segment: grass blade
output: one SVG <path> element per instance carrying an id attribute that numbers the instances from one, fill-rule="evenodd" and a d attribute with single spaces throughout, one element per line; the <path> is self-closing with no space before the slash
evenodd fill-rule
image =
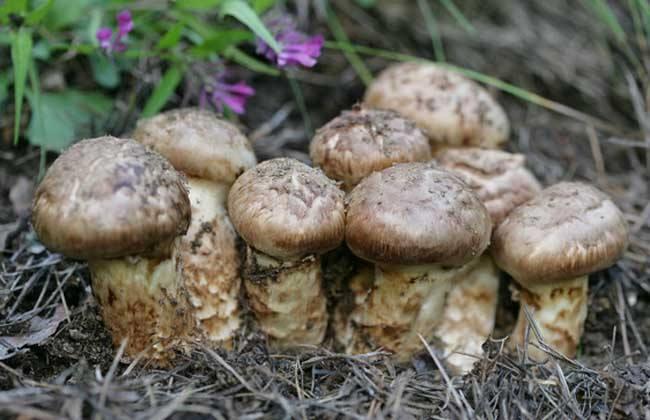
<path id="1" fill-rule="evenodd" d="M 437 23 L 435 17 L 428 0 L 417 0 L 417 2 L 422 14 L 429 33 L 431 38 L 434 54 L 437 61 L 444 62 L 445 58 L 444 50 L 440 34 L 437 28 Z"/>
<path id="2" fill-rule="evenodd" d="M 182 68 L 178 65 L 174 65 L 167 70 L 147 101 L 142 112 L 142 117 L 149 117 L 159 112 L 169 99 L 171 97 L 182 78 Z"/>
<path id="3" fill-rule="evenodd" d="M 471 34 L 475 34 L 476 30 L 474 26 L 471 23 L 457 7 L 452 0 L 440 0 L 442 4 L 464 30 Z"/>
<path id="4" fill-rule="evenodd" d="M 25 92 L 26 81 L 31 61 L 32 40 L 31 33 L 24 27 L 19 29 L 12 38 L 11 45 L 11 55 L 13 64 L 14 80 L 14 96 L 15 108 L 14 131 L 14 144 L 18 143 L 23 100 Z"/>
<path id="5" fill-rule="evenodd" d="M 369 85 L 373 78 L 372 74 L 363 61 L 358 55 L 353 48 L 343 48 L 346 46 L 351 46 L 349 39 L 335 13 L 328 6 L 327 15 L 327 19 L 328 25 L 339 46 L 343 47 L 341 49 L 347 60 L 352 66 L 363 83 L 367 86 Z"/>
<path id="6" fill-rule="evenodd" d="M 614 35 L 617 40 L 622 43 L 626 42 L 626 33 L 618 21 L 614 13 L 605 0 L 588 0 L 587 3 L 595 14 L 603 21 Z"/>
<path id="7" fill-rule="evenodd" d="M 620 129 L 600 119 L 572 108 L 560 103 L 550 100 L 539 95 L 493 77 L 471 70 L 443 63 L 437 63 L 437 64 L 484 84 L 492 86 L 502 91 L 531 103 L 548 109 L 576 120 L 593 126 L 609 133 L 620 133 Z M 390 60 L 403 62 L 414 61 L 433 63 L 433 61 L 406 54 L 364 46 L 326 42 L 325 47 L 344 51 L 348 49 L 355 52 L 361 54 L 379 57 Z"/>
<path id="8" fill-rule="evenodd" d="M 278 54 L 281 52 L 281 47 L 249 4 L 242 0 L 226 0 L 221 7 L 221 12 L 223 16 L 232 16 L 250 29 L 267 44 Z"/>

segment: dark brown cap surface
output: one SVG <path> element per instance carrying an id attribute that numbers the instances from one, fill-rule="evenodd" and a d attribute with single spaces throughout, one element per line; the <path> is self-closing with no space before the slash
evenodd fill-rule
<path id="1" fill-rule="evenodd" d="M 436 154 L 435 158 L 441 167 L 454 173 L 473 189 L 486 207 L 491 216 L 494 229 L 516 207 L 532 198 L 542 190 L 541 186 L 532 173 L 525 168 L 525 157 L 520 154 L 514 154 L 503 151 L 477 148 L 451 149 L 442 150 Z"/>
<path id="2" fill-rule="evenodd" d="M 318 130 L 310 145 L 310 156 L 315 165 L 319 166 L 330 178 L 343 182 L 346 189 L 350 189 L 371 173 L 388 167 L 395 163 L 426 161 L 432 159 L 428 140 L 415 124 L 392 111 L 369 109 L 356 107 L 343 113 Z"/>
<path id="3" fill-rule="evenodd" d="M 351 250 L 359 257 L 373 262 L 404 265 L 427 264 L 461 265 L 482 253 L 489 244 L 491 229 L 491 222 L 487 211 L 474 192 L 457 177 L 446 171 L 436 169 L 433 163 L 409 163 L 397 165 L 371 175 L 365 179 L 350 193 L 346 221 L 346 241 Z"/>
<path id="4" fill-rule="evenodd" d="M 582 183 L 563 182 L 545 189 L 536 197 L 513 210 L 495 231 L 493 237 L 492 253 L 498 265 L 523 285 L 548 284 L 563 280 L 569 280 L 610 266 L 618 259 L 626 247 L 628 240 L 628 227 L 621 212 L 607 195 L 593 187 Z"/>
<path id="5" fill-rule="evenodd" d="M 176 169 L 190 176 L 230 184 L 243 172 L 257 163 L 250 143 L 237 127 L 208 110 L 193 108 L 185 108 L 170 111 L 139 121 L 133 134 L 134 139 L 154 149 L 168 159 Z"/>
<path id="6" fill-rule="evenodd" d="M 278 258 L 293 258 L 315 253 L 323 253 L 336 247 L 343 241 L 344 231 L 344 194 L 333 181 L 326 177 L 320 170 L 312 168 L 294 159 L 280 158 L 263 162 L 245 172 L 233 185 L 228 197 L 228 210 L 233 224 L 239 233 L 248 244 L 262 252 Z"/>
<path id="7" fill-rule="evenodd" d="M 163 157 L 135 141 L 110 137 L 82 140 L 74 145 L 57 158 L 48 171 L 36 191 L 32 209 L 32 220 L 35 230 L 43 244 L 55 251 L 70 257 L 82 259 L 110 258 L 137 254 L 148 251 L 172 240 L 186 231 L 190 220 L 191 209 L 184 179 Z"/>

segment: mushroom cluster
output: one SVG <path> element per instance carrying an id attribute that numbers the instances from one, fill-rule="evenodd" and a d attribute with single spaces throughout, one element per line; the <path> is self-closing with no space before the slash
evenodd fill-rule
<path id="1" fill-rule="evenodd" d="M 389 67 L 369 86 L 363 103 L 345 111 L 317 131 L 309 146 L 313 167 L 290 158 L 277 158 L 258 163 L 249 141 L 236 126 L 210 112 L 192 108 L 169 111 L 138 122 L 130 140 L 106 137 L 79 141 L 56 159 L 36 191 L 31 215 L 35 231 L 46 246 L 69 257 L 88 261 L 94 294 L 116 345 L 126 340 L 125 357 L 143 357 L 164 366 L 180 351 L 189 351 L 194 344 L 228 349 L 241 325 L 242 303 L 247 306 L 273 349 L 292 350 L 324 344 L 330 330 L 335 348 L 353 354 L 382 348 L 393 353 L 396 361 L 407 361 L 428 342 L 437 348 L 454 373 L 471 371 L 494 327 L 501 269 L 515 280 L 514 297 L 523 304 L 510 341 L 515 348 L 529 345 L 529 357 L 545 359 L 539 340 L 568 357 L 575 354 L 586 318 L 588 274 L 612 266 L 626 248 L 629 230 L 621 212 L 606 194 L 587 184 L 564 182 L 544 189 L 526 167 L 524 156 L 497 150 L 508 140 L 509 124 L 504 111 L 483 87 L 445 68 L 431 64 L 411 63 Z M 350 250 L 356 268 L 345 280 L 341 298 L 328 302 L 322 255 L 336 249 Z M 529 319 L 539 334 L 526 341 Z"/>

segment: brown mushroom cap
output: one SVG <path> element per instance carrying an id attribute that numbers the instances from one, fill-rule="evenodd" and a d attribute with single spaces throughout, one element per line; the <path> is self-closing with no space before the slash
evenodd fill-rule
<path id="1" fill-rule="evenodd" d="M 58 157 L 49 169 L 36 191 L 32 209 L 32 222 L 40 240 L 49 248 L 70 257 L 82 259 L 109 258 L 139 254 L 150 250 L 183 234 L 188 228 L 191 212 L 191 208 L 184 177 L 174 169 L 168 161 L 158 154 L 133 140 L 110 137 L 101 137 L 78 142 Z"/>
<path id="2" fill-rule="evenodd" d="M 228 209 L 233 225 L 247 243 L 262 252 L 277 258 L 294 258 L 310 254 L 326 252 L 336 247 L 342 242 L 344 234 L 344 194 L 333 181 L 326 177 L 320 170 L 312 168 L 296 160 L 287 158 L 278 158 L 263 162 L 245 172 L 232 186 L 228 199 Z"/>
<path id="3" fill-rule="evenodd" d="M 489 244 L 491 229 L 491 222 L 487 211 L 474 192 L 457 177 L 446 171 L 436 169 L 433 163 L 407 163 L 397 165 L 371 175 L 354 188 L 349 196 L 346 221 L 346 243 L 357 256 L 372 262 L 405 265 L 427 264 L 462 265 L 483 252 Z"/>
<path id="4" fill-rule="evenodd" d="M 513 210 L 495 231 L 493 237 L 492 253 L 497 264 L 525 287 L 543 284 L 549 284 L 585 275 L 612 265 L 620 256 L 626 247 L 628 240 L 628 229 L 627 224 L 621 212 L 607 195 L 593 187 L 582 183 L 564 182 L 547 188 L 533 199 Z"/>
<path id="5" fill-rule="evenodd" d="M 175 168 L 190 176 L 230 184 L 243 172 L 257 163 L 250 143 L 237 127 L 210 111 L 196 108 L 185 108 L 170 111 L 139 121 L 133 134 L 134 139 L 152 148 L 167 158 Z"/>
<path id="6" fill-rule="evenodd" d="M 431 155 L 428 140 L 413 122 L 403 118 L 393 111 L 368 109 L 358 106 L 343 113 L 318 130 L 310 145 L 310 155 L 315 165 L 319 166 L 329 177 L 338 181 L 343 181 L 347 188 L 351 188 L 371 173 L 388 167 L 395 163 L 431 160 Z"/>
<path id="7" fill-rule="evenodd" d="M 497 150 L 474 148 L 466 148 L 464 149 L 445 149 L 436 154 L 436 160 L 441 167 L 454 173 L 473 189 L 486 207 L 492 219 L 495 228 L 513 209 L 537 195 L 542 189 L 540 184 L 530 171 L 525 168 L 525 156 L 518 154 L 514 154 Z"/>
<path id="8" fill-rule="evenodd" d="M 505 112 L 486 90 L 474 82 L 458 74 L 434 64 L 409 62 L 393 65 L 382 72 L 367 89 L 364 101 L 370 107 L 394 110 L 415 122 L 429 138 L 432 148 L 436 149 L 442 146 L 475 146 L 487 148 L 497 148 L 506 141 L 509 135 L 509 123 Z"/>

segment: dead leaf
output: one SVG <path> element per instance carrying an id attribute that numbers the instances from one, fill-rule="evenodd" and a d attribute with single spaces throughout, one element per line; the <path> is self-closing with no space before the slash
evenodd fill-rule
<path id="1" fill-rule="evenodd" d="M 16 180 L 9 193 L 9 198 L 12 204 L 15 214 L 20 217 L 24 217 L 28 215 L 31 207 L 31 204 L 34 191 L 34 182 L 25 176 L 19 176 Z"/>
<path id="2" fill-rule="evenodd" d="M 49 318 L 43 318 L 36 316 L 31 319 L 28 330 L 23 334 L 15 336 L 0 336 L 0 360 L 8 359 L 21 351 L 26 346 L 38 345 L 43 343 L 56 332 L 59 325 L 65 318 L 65 310 L 63 305 L 59 305 L 56 309 L 53 315 Z"/>

